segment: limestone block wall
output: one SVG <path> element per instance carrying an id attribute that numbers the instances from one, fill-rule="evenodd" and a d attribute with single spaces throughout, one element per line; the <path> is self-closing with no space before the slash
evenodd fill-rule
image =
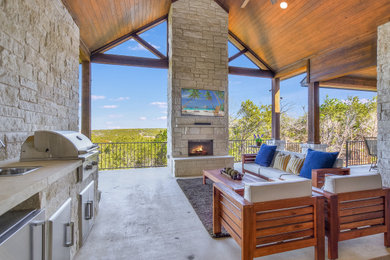
<path id="1" fill-rule="evenodd" d="M 19 157 L 20 147 L 25 138 L 34 131 L 39 129 L 78 130 L 78 103 L 79 99 L 78 84 L 79 30 L 60 0 L 19 0 L 5 1 L 0 0 L 0 121 L 0 139 L 8 146 L 5 150 L 0 148 L 0 161 Z"/>
<path id="2" fill-rule="evenodd" d="M 378 27 L 377 52 L 377 82 L 378 104 L 378 142 L 377 146 L 378 152 L 378 163 L 379 171 L 382 176 L 384 186 L 390 186 L 390 22 Z"/>
<path id="3" fill-rule="evenodd" d="M 188 140 L 213 140 L 214 155 L 228 155 L 228 149 L 228 95 L 228 14 L 213 0 L 182 0 L 172 3 L 168 18 L 169 28 L 169 57 L 168 94 L 168 157 L 186 157 L 188 153 Z M 220 117 L 181 116 L 181 92 L 182 88 L 213 90 L 225 91 L 225 117 Z M 210 126 L 197 127 L 194 123 L 210 123 Z"/>

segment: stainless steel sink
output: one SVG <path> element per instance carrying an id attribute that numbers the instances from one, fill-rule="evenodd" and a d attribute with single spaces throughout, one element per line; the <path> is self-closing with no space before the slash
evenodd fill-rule
<path id="1" fill-rule="evenodd" d="M 32 172 L 40 168 L 40 166 L 26 166 L 24 167 L 0 167 L 0 177 L 17 176 L 19 176 L 27 174 Z"/>

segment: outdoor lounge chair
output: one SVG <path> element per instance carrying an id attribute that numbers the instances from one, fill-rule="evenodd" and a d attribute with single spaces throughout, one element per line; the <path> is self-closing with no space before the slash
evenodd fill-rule
<path id="1" fill-rule="evenodd" d="M 390 227 L 389 196 L 390 188 L 382 188 L 382 182 L 380 174 L 367 174 L 365 175 L 339 176 L 329 176 L 325 178 L 324 190 L 313 188 L 313 190 L 325 196 L 325 206 L 327 210 L 325 218 L 326 227 L 325 232 L 328 239 L 328 259 L 338 259 L 338 242 L 351 239 L 380 233 L 384 233 L 384 246 L 390 247 Z"/>
<path id="2" fill-rule="evenodd" d="M 371 165 L 369 170 L 371 171 L 371 169 L 376 169 L 377 167 L 377 163 L 376 165 L 377 159 L 377 137 L 363 137 L 367 152 L 370 157 Z"/>
<path id="3" fill-rule="evenodd" d="M 245 186 L 244 198 L 222 184 L 214 183 L 213 190 L 213 233 L 221 233 L 221 225 L 225 228 L 241 248 L 241 260 L 252 260 L 253 258 L 312 246 L 315 246 L 315 260 L 325 259 L 324 230 L 324 200 L 322 196 L 312 195 L 310 179 L 301 181 L 263 182 Z"/>

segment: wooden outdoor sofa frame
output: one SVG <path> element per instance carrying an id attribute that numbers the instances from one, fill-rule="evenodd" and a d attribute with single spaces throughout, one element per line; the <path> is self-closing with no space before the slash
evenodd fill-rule
<path id="1" fill-rule="evenodd" d="M 312 172 L 312 186 L 315 187 L 320 188 L 323 186 L 325 177 L 328 175 L 350 175 L 350 169 L 348 168 L 328 168 L 324 169 L 313 169 Z M 260 177 L 269 181 L 273 181 L 268 178 L 267 177 L 260 174 L 249 171 L 245 169 L 244 168 L 244 164 L 247 163 L 253 163 L 255 160 L 257 154 L 242 154 L 242 172 L 245 173 L 249 173 Z"/>
<path id="2" fill-rule="evenodd" d="M 213 188 L 213 232 L 217 234 L 221 232 L 222 225 L 235 240 L 241 248 L 241 260 L 251 260 L 255 257 L 259 257 L 292 250 L 313 246 L 315 247 L 315 260 L 321 260 L 325 258 L 324 230 L 324 201 L 323 196 L 316 194 L 310 197 L 305 197 L 253 203 L 247 201 L 241 196 L 221 183 L 214 183 Z"/>
<path id="3" fill-rule="evenodd" d="M 327 192 L 313 187 L 313 191 L 323 195 L 325 199 L 325 233 L 328 238 L 328 259 L 338 259 L 338 242 L 351 239 L 380 233 L 384 233 L 384 246 L 390 247 L 390 211 L 389 213 L 390 205 L 390 189 L 386 188 L 353 192 L 349 192 L 336 194 Z"/>

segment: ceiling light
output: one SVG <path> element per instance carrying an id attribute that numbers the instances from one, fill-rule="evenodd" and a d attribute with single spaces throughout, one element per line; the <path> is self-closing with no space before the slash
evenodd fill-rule
<path id="1" fill-rule="evenodd" d="M 287 2 L 284 1 L 280 3 L 280 7 L 283 9 L 286 9 L 288 6 Z"/>

